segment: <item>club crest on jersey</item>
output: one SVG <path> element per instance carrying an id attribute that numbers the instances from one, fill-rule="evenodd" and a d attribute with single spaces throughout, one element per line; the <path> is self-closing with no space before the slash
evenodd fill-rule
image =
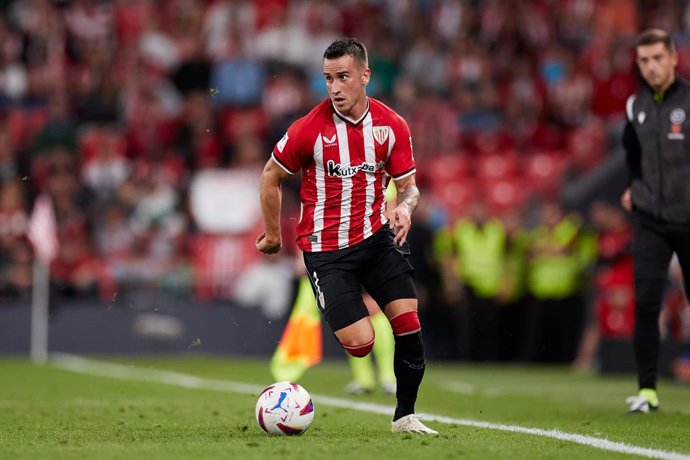
<path id="1" fill-rule="evenodd" d="M 644 112 L 640 112 L 638 115 L 638 120 L 639 124 L 643 124 L 645 120 L 646 116 L 646 113 Z"/>
<path id="2" fill-rule="evenodd" d="M 327 167 L 328 175 L 346 178 L 356 175 L 358 172 L 363 171 L 367 173 L 374 173 L 378 170 L 384 167 L 385 163 L 383 161 L 376 163 L 363 162 L 359 165 L 352 166 L 350 165 L 344 165 L 336 163 L 332 160 L 328 160 Z"/>
<path id="3" fill-rule="evenodd" d="M 374 127 L 372 128 L 373 132 L 373 136 L 376 141 L 377 142 L 382 145 L 385 143 L 388 138 L 389 134 L 390 127 L 388 126 L 381 126 L 379 127 Z"/>
<path id="4" fill-rule="evenodd" d="M 666 135 L 669 140 L 684 140 L 685 137 L 682 131 L 682 125 L 686 118 L 686 114 L 684 110 L 679 108 L 676 108 L 671 111 L 669 118 L 671 122 L 670 132 Z"/>
<path id="5" fill-rule="evenodd" d="M 324 135 L 322 135 L 323 143 L 324 141 L 325 145 L 330 146 L 334 145 L 336 142 L 337 134 L 336 136 L 335 132 L 331 138 L 329 138 Z"/>
<path id="6" fill-rule="evenodd" d="M 670 114 L 670 119 L 671 123 L 676 124 L 682 124 L 685 120 L 686 118 L 686 114 L 684 110 L 679 108 L 677 108 L 672 110 Z"/>

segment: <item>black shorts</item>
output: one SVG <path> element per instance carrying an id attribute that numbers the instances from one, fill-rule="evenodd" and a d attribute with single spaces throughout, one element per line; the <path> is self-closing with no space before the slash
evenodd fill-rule
<path id="1" fill-rule="evenodd" d="M 356 245 L 341 250 L 317 252 L 304 252 L 304 259 L 307 270 L 317 301 L 318 307 L 334 332 L 345 327 L 367 316 L 368 312 L 362 298 L 362 287 L 366 290 L 383 310 L 393 300 L 417 297 L 412 275 L 413 269 L 408 260 L 409 250 L 407 243 L 401 246 L 393 243 L 394 234 L 387 224 L 372 236 Z"/>

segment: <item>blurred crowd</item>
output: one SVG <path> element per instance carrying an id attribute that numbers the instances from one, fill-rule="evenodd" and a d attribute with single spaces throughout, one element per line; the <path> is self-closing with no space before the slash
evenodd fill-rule
<path id="1" fill-rule="evenodd" d="M 262 308 L 268 317 L 282 317 L 291 302 L 295 248 L 288 244 L 283 256 L 261 258 L 252 245 L 261 225 L 256 196 L 261 168 L 289 124 L 326 97 L 321 69 L 322 53 L 335 37 L 356 36 L 368 46 L 372 79 L 367 91 L 403 115 L 411 127 L 423 196 L 412 242 L 422 300 L 436 354 L 473 359 L 587 360 L 587 345 L 577 350 L 581 335 L 630 336 L 632 324 L 632 282 L 629 222 L 616 204 L 598 201 L 583 215 L 564 208 L 559 199 L 564 185 L 589 174 L 619 150 L 625 103 L 638 84 L 633 68 L 634 38 L 644 27 L 655 26 L 671 31 L 679 46 L 681 75 L 690 75 L 690 2 L 674 0 L 334 0 L 0 0 L 0 300 L 29 299 L 33 251 L 25 235 L 34 198 L 42 193 L 51 197 L 56 213 L 59 251 L 49 270 L 56 296 L 114 302 L 136 292 L 157 297 L 229 300 Z M 289 243 L 299 209 L 295 182 L 285 192 L 284 240 Z M 690 335 L 682 307 L 666 316 L 676 334 Z"/>

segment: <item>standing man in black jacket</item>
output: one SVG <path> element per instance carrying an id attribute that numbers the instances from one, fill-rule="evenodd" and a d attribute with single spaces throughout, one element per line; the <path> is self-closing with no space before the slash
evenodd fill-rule
<path id="1" fill-rule="evenodd" d="M 690 293 L 690 120 L 687 116 L 690 109 L 690 85 L 676 76 L 675 68 L 679 59 L 669 33 L 659 29 L 648 29 L 639 36 L 636 45 L 636 61 L 644 83 L 637 93 L 629 98 L 626 105 L 627 119 L 623 137 L 629 176 L 629 185 L 621 198 L 621 205 L 632 214 L 634 225 L 633 247 L 635 290 L 635 318 L 634 345 L 638 376 L 639 394 L 627 399 L 631 412 L 647 413 L 659 407 L 656 385 L 660 338 L 658 320 L 670 261 L 674 251 L 678 256 L 683 273 L 686 294 Z"/>

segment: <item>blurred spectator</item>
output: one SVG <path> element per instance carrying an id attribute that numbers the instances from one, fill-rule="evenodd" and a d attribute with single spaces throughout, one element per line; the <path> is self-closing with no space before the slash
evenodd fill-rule
<path id="1" fill-rule="evenodd" d="M 135 235 L 129 223 L 127 208 L 115 201 L 100 212 L 98 223 L 94 229 L 95 248 L 99 255 L 105 259 L 107 264 L 118 264 L 129 261 L 134 256 L 135 240 Z"/>
<path id="2" fill-rule="evenodd" d="M 252 54 L 250 41 L 241 39 L 244 37 L 253 37 L 256 32 L 256 12 L 252 1 L 244 0 L 237 1 L 229 0 L 220 0 L 212 3 L 206 11 L 203 26 L 204 48 L 207 55 L 215 62 L 231 56 L 243 56 Z"/>
<path id="3" fill-rule="evenodd" d="M 256 56 L 261 60 L 279 62 L 300 67 L 308 67 L 311 59 L 305 51 L 310 48 L 310 37 L 306 29 L 306 24 L 302 22 L 296 17 L 291 17 L 290 10 L 277 5 L 269 6 L 271 21 L 265 28 L 258 31 L 255 37 L 255 46 Z M 319 54 L 323 56 L 323 50 Z"/>
<path id="4" fill-rule="evenodd" d="M 218 121 L 214 115 L 212 104 L 207 92 L 199 90 L 188 93 L 185 101 L 185 105 L 177 131 L 174 145 L 177 152 L 183 159 L 186 170 L 193 171 L 200 169 L 221 166 L 222 158 L 222 146 L 218 131 Z"/>
<path id="5" fill-rule="evenodd" d="M 447 86 L 447 81 L 445 77 L 445 62 L 444 58 L 435 42 L 435 38 L 430 34 L 426 34 L 418 37 L 413 46 L 404 55 L 402 65 L 402 69 L 408 77 L 412 79 L 422 91 L 443 93 Z"/>
<path id="6" fill-rule="evenodd" d="M 126 147 L 124 138 L 114 129 L 98 129 L 89 134 L 88 144 L 84 141 L 88 138 L 83 134 L 81 165 L 82 182 L 93 192 L 96 201 L 103 203 L 114 199 L 122 184 L 131 173 L 131 166 L 129 161 L 126 157 Z"/>
<path id="7" fill-rule="evenodd" d="M 528 310 L 528 303 L 526 294 L 527 252 L 529 248 L 530 236 L 524 225 L 523 216 L 520 209 L 513 208 L 504 212 L 501 217 L 506 233 L 503 268 L 502 273 L 503 278 L 498 290 L 497 299 L 500 308 L 498 323 L 499 346 L 498 358 L 503 361 L 511 361 L 519 358 L 521 345 L 528 339 L 524 336 L 525 332 L 521 326 Z"/>
<path id="8" fill-rule="evenodd" d="M 10 251 L 13 246 L 23 239 L 27 230 L 28 218 L 26 202 L 22 185 L 19 180 L 8 180 L 10 181 L 0 182 L 0 247 L 3 253 L 6 251 Z"/>
<path id="9" fill-rule="evenodd" d="M 20 60 L 20 53 L 21 49 L 19 37 L 10 30 L 4 18 L 0 17 L 0 52 L 0 107 L 18 103 L 28 93 L 28 78 L 25 66 Z"/>
<path id="10" fill-rule="evenodd" d="M 462 287 L 462 294 L 467 306 L 467 314 L 460 318 L 465 324 L 461 326 L 468 359 L 481 361 L 498 359 L 501 339 L 499 335 L 499 313 L 498 296 L 503 277 L 503 269 L 506 241 L 506 230 L 501 221 L 490 215 L 485 203 L 478 199 L 472 204 L 468 217 L 459 220 L 448 234 L 445 253 L 453 260 L 452 269 L 457 279 L 446 278 L 447 283 L 459 283 Z M 446 262 L 445 267 L 452 266 Z"/>
<path id="11" fill-rule="evenodd" d="M 260 102 L 262 89 L 264 84 L 264 67 L 258 60 L 241 56 L 231 56 L 217 62 L 212 69 L 210 82 L 215 94 L 214 98 L 220 106 L 240 106 L 255 105 Z"/>
<path id="12" fill-rule="evenodd" d="M 236 280 L 235 299 L 243 306 L 247 308 L 253 307 L 260 308 L 264 316 L 273 319 L 278 319 L 286 316 L 290 307 L 290 302 L 293 296 L 294 262 L 292 258 L 281 255 L 275 255 L 264 258 L 256 264 L 244 271 Z"/>
<path id="13" fill-rule="evenodd" d="M 15 143 L 7 129 L 4 119 L 0 124 L 0 184 L 22 177 L 23 173 Z"/>
<path id="14" fill-rule="evenodd" d="M 584 324 L 584 308 L 582 279 L 584 264 L 589 262 L 588 248 L 581 217 L 575 214 L 567 214 L 558 202 L 548 201 L 541 205 L 539 217 L 539 224 L 532 232 L 528 253 L 527 289 L 531 297 L 528 311 L 526 315 L 524 359 L 537 361 L 556 362 L 570 362 L 574 359 Z"/>
<path id="15" fill-rule="evenodd" d="M 632 338 L 634 315 L 633 273 L 631 248 L 632 240 L 632 229 L 623 211 L 619 206 L 597 201 L 590 206 L 589 214 L 590 220 L 597 232 L 597 242 L 598 254 L 596 271 L 594 279 L 594 298 L 589 302 L 586 325 L 574 364 L 576 369 L 586 370 L 592 367 L 596 358 L 596 352 L 600 338 Z"/>

